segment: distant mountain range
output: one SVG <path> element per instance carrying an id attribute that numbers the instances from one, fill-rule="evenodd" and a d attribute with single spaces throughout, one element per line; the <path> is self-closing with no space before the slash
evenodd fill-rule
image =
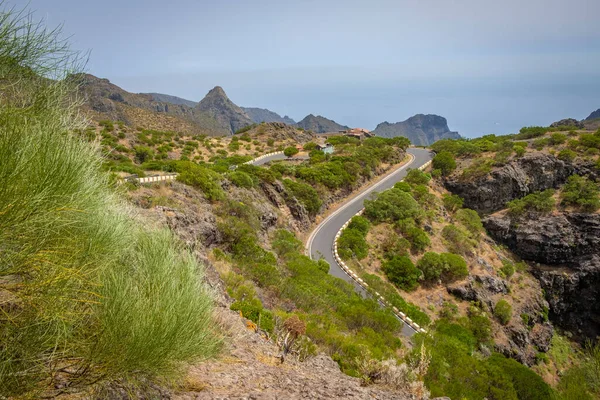
<path id="1" fill-rule="evenodd" d="M 337 132 L 351 128 L 322 116 L 310 114 L 297 123 L 290 117 L 282 116 L 268 109 L 249 107 L 240 107 L 230 100 L 223 89 L 218 86 L 210 90 L 200 102 L 193 101 L 161 93 L 130 93 L 108 81 L 88 74 L 80 74 L 73 77 L 79 80 L 81 93 L 85 101 L 83 107 L 95 120 L 109 119 L 116 121 L 122 121 L 129 126 L 160 130 L 172 130 L 196 134 L 221 135 L 230 135 L 239 129 L 254 123 L 267 122 L 280 122 L 317 133 Z M 460 137 L 457 132 L 450 131 L 445 118 L 435 115 L 418 114 L 402 122 L 393 123 L 383 122 L 372 133 L 384 137 L 406 136 L 414 145 L 428 145 L 439 139 Z"/>
<path id="2" fill-rule="evenodd" d="M 424 146 L 429 145 L 440 139 L 457 139 L 461 137 L 457 132 L 450 131 L 446 119 L 440 116 L 430 114 L 426 115 L 422 114 L 418 114 L 404 121 L 395 123 L 384 122 L 379 124 L 373 132 L 376 136 L 387 137 L 391 137 L 402 136 L 406 137 L 415 145 Z"/>

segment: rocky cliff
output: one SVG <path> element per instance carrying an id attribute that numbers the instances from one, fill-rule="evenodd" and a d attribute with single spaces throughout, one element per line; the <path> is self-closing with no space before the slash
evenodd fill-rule
<path id="1" fill-rule="evenodd" d="M 389 137 L 404 136 L 411 140 L 412 145 L 427 146 L 441 139 L 459 139 L 460 135 L 456 132 L 452 132 L 448 127 L 446 119 L 440 116 L 428 114 L 429 115 L 418 114 L 404 121 L 395 123 L 384 122 L 379 124 L 373 132 L 376 136 Z"/>
<path id="2" fill-rule="evenodd" d="M 282 117 L 278 114 L 274 112 L 267 109 L 258 108 L 250 107 L 241 107 L 255 123 L 268 122 L 279 122 L 284 123 L 290 125 L 294 125 L 296 122 L 291 118 L 286 115 Z"/>
<path id="3" fill-rule="evenodd" d="M 220 86 L 216 86 L 215 88 L 211 89 L 208 93 L 198 104 L 194 109 L 207 113 L 217 121 L 221 127 L 227 131 L 227 133 L 232 134 L 239 129 L 252 124 L 254 122 L 247 113 L 240 107 L 235 104 L 229 99 L 224 91 Z"/>
<path id="4" fill-rule="evenodd" d="M 467 207 L 483 213 L 487 213 L 503 209 L 508 201 L 526 196 L 527 194 L 551 188 L 556 188 L 564 183 L 568 177 L 575 172 L 575 167 L 560 160 L 553 156 L 540 153 L 529 153 L 522 157 L 510 162 L 506 165 L 494 170 L 486 176 L 472 180 L 465 179 L 460 175 L 455 175 L 446 180 L 445 185 L 450 191 L 462 197 Z"/>
<path id="5" fill-rule="evenodd" d="M 491 236 L 508 247 L 522 258 L 537 263 L 532 271 L 545 291 L 553 321 L 564 328 L 579 335 L 594 338 L 600 333 L 600 304 L 596 301 L 600 296 L 600 214 L 593 214 L 561 212 L 549 215 L 530 214 L 517 218 L 505 213 L 501 213 L 487 217 L 484 221 L 485 226 Z"/>
<path id="6" fill-rule="evenodd" d="M 326 118 L 321 116 L 315 116 L 312 114 L 310 114 L 297 123 L 296 126 L 317 133 L 337 132 L 343 130 L 349 129 L 348 126 L 341 125 L 332 120 Z"/>
<path id="7" fill-rule="evenodd" d="M 595 119 L 599 119 L 600 117 L 600 109 L 597 110 L 592 112 L 585 120 L 586 121 L 594 120 Z"/>

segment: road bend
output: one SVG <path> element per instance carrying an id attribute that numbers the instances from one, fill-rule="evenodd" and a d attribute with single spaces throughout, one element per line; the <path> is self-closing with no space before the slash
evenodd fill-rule
<path id="1" fill-rule="evenodd" d="M 333 252 L 333 243 L 337 233 L 343 225 L 364 207 L 364 200 L 369 199 L 376 193 L 391 188 L 396 183 L 404 179 L 409 169 L 414 169 L 418 168 L 431 160 L 432 156 L 430 150 L 419 148 L 408 148 L 407 153 L 413 158 L 407 164 L 387 175 L 375 184 L 367 188 L 362 192 L 349 200 L 332 213 L 315 228 L 309 237 L 306 245 L 307 251 L 310 257 L 315 260 L 323 258 L 328 262 L 330 266 L 329 273 L 332 275 L 352 283 L 361 294 L 366 295 L 365 290 L 342 269 L 340 268 L 335 260 Z M 415 332 L 413 328 L 405 322 L 402 331 L 405 336 L 412 336 Z"/>

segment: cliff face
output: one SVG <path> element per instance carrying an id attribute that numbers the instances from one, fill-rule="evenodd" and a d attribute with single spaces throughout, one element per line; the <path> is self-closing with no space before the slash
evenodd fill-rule
<path id="1" fill-rule="evenodd" d="M 395 123 L 384 122 L 379 124 L 373 132 L 376 136 L 391 137 L 401 136 L 406 137 L 410 140 L 412 144 L 420 146 L 427 146 L 441 139 L 459 139 L 460 135 L 456 132 L 452 132 L 448 127 L 446 118 L 436 115 L 430 115 L 418 114 L 404 121 Z"/>
<path id="2" fill-rule="evenodd" d="M 208 92 L 208 93 L 198 104 L 194 109 L 207 113 L 217 121 L 223 129 L 232 134 L 239 129 L 252 124 L 253 122 L 249 115 L 243 109 L 232 102 L 227 96 L 222 88 L 218 86 Z"/>
<path id="3" fill-rule="evenodd" d="M 484 220 L 484 224 L 490 235 L 510 248 L 523 259 L 543 264 L 535 267 L 533 271 L 546 293 L 546 297 L 550 305 L 551 315 L 555 323 L 575 333 L 594 338 L 600 333 L 600 304 L 596 301 L 600 296 L 600 215 L 580 213 L 561 213 L 554 215 L 540 215 L 533 213 L 516 219 L 507 214 L 500 214 L 489 216 Z"/>
<path id="4" fill-rule="evenodd" d="M 465 180 L 458 176 L 454 176 L 445 181 L 445 185 L 450 191 L 462 197 L 466 206 L 479 212 L 487 213 L 503 209 L 508 201 L 523 197 L 531 193 L 557 187 L 566 182 L 567 178 L 575 172 L 576 168 L 552 156 L 541 153 L 529 153 L 521 158 L 517 159 L 481 178 L 470 181 Z"/>
<path id="5" fill-rule="evenodd" d="M 334 121 L 321 116 L 315 116 L 312 114 L 310 114 L 297 123 L 296 126 L 316 133 L 320 133 L 337 132 L 341 130 L 349 129 L 349 127 L 339 124 Z"/>

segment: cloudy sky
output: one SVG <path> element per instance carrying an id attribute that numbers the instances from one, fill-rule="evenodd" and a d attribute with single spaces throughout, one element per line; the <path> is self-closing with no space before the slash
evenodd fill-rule
<path id="1" fill-rule="evenodd" d="M 525 125 L 548 124 L 558 119 L 569 117 L 581 119 L 600 106 L 600 0 L 373 0 L 365 1 L 343 0 L 296 1 L 276 0 L 101 0 L 7 0 L 5 5 L 28 6 L 51 26 L 62 23 L 75 49 L 92 50 L 87 72 L 109 79 L 126 90 L 136 92 L 160 92 L 199 101 L 214 85 L 221 85 L 233 101 L 242 106 L 265 107 L 298 120 L 310 113 L 324 115 L 346 125 L 374 128 L 381 121 L 398 122 L 418 113 L 432 113 L 447 117 L 450 128 L 468 137 L 489 133 L 510 133 Z"/>

